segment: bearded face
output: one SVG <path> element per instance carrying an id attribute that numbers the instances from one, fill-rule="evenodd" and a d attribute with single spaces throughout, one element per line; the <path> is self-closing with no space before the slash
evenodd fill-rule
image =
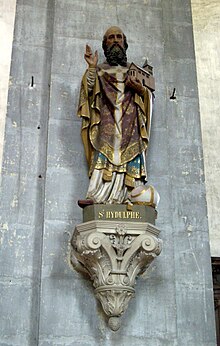
<path id="1" fill-rule="evenodd" d="M 115 66 L 119 65 L 123 66 L 127 66 L 127 62 L 126 49 L 117 43 L 114 43 L 114 44 L 103 47 L 105 56 L 107 61 L 111 66 Z"/>

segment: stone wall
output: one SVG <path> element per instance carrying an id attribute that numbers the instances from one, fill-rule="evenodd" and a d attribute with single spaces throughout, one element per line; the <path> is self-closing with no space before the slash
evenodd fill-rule
<path id="1" fill-rule="evenodd" d="M 11 63 L 11 55 L 13 35 L 16 0 L 0 0 L 0 33 L 1 31 L 0 48 L 1 53 L 0 56 L 0 77 L 1 75 L 0 82 L 0 171 L 1 173 L 2 156 L 4 139 L 5 121 L 6 112 L 7 106 L 8 86 L 10 65 Z"/>
<path id="2" fill-rule="evenodd" d="M 216 257 L 220 257 L 220 221 L 219 217 L 220 201 L 220 181 L 219 177 L 220 169 L 219 157 L 220 145 L 219 105 L 220 93 L 220 61 L 219 63 L 220 51 L 219 41 L 220 33 L 220 4 L 218 0 L 192 0 L 192 7 L 195 44 L 196 59 L 201 120 L 204 158 L 206 190 L 210 238 L 211 254 Z"/>
<path id="3" fill-rule="evenodd" d="M 0 256 L 2 276 L 0 280 L 1 292 L 1 330 L 0 343 L 10 345 L 90 345 L 137 345 L 162 346 L 166 345 L 215 346 L 213 302 L 208 231 L 197 86 L 193 42 L 190 1 L 172 0 L 105 1 L 39 0 L 17 0 L 17 6 L 9 96 L 9 105 L 6 125 L 5 146 L 2 173 L 1 241 L 2 251 Z M 82 57 L 86 42 L 99 51 L 100 61 L 102 61 L 101 41 L 103 34 L 109 25 L 120 25 L 125 32 L 129 43 L 128 59 L 141 65 L 147 57 L 154 68 L 156 80 L 156 99 L 148 160 L 149 180 L 161 194 L 157 227 L 161 228 L 161 236 L 164 242 L 163 252 L 145 276 L 137 281 L 136 297 L 130 305 L 124 317 L 120 332 L 114 333 L 107 329 L 100 307 L 95 300 L 91 283 L 72 270 L 69 263 L 69 242 L 75 225 L 81 222 L 81 211 L 77 206 L 77 200 L 84 197 L 88 184 L 87 169 L 80 137 L 81 122 L 76 116 L 80 80 L 86 67 Z M 169 100 L 174 88 L 176 89 L 176 100 Z"/>

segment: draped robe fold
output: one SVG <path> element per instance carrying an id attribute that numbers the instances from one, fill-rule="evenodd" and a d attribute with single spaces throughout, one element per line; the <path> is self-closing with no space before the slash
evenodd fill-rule
<path id="1" fill-rule="evenodd" d="M 152 109 L 152 93 L 146 88 L 144 95 L 140 96 L 125 86 L 125 82 L 127 75 L 128 67 L 116 66 L 111 66 L 106 63 L 97 66 L 96 71 L 95 82 L 91 92 L 88 91 L 87 71 L 83 77 L 81 85 L 78 116 L 82 118 L 82 127 L 81 134 L 87 160 L 89 167 L 90 185 L 88 190 L 87 197 L 93 199 L 95 203 L 124 203 L 127 197 L 127 187 L 132 188 L 143 182 L 147 175 L 145 156 L 149 140 Z"/>

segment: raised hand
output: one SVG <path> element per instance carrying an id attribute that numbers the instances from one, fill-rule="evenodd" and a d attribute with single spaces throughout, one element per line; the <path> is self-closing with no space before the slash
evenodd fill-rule
<path id="1" fill-rule="evenodd" d="M 97 49 L 94 54 L 94 56 L 91 48 L 89 45 L 86 45 L 86 49 L 85 52 L 84 57 L 90 68 L 91 67 L 96 67 L 98 62 L 98 54 Z"/>
<path id="2" fill-rule="evenodd" d="M 143 95 L 145 91 L 145 88 L 144 87 L 139 80 L 139 79 L 136 78 L 132 76 L 128 76 L 125 83 L 127 87 L 128 87 L 140 95 Z"/>

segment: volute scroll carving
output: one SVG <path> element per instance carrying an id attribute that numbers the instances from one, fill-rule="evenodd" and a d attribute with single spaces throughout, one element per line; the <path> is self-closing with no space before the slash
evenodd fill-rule
<path id="1" fill-rule="evenodd" d="M 120 221 L 116 223 L 102 220 L 94 220 L 76 226 L 71 242 L 72 246 L 72 263 L 76 263 L 76 259 L 87 272 L 93 282 L 96 298 L 100 301 L 105 313 L 109 318 L 109 327 L 116 332 L 120 327 L 120 317 L 127 308 L 130 300 L 135 295 L 135 291 L 134 287 L 137 276 L 145 271 L 153 260 L 160 254 L 162 247 L 162 241 L 158 238 L 159 230 L 154 226 L 145 222 L 129 222 L 126 224 Z"/>

